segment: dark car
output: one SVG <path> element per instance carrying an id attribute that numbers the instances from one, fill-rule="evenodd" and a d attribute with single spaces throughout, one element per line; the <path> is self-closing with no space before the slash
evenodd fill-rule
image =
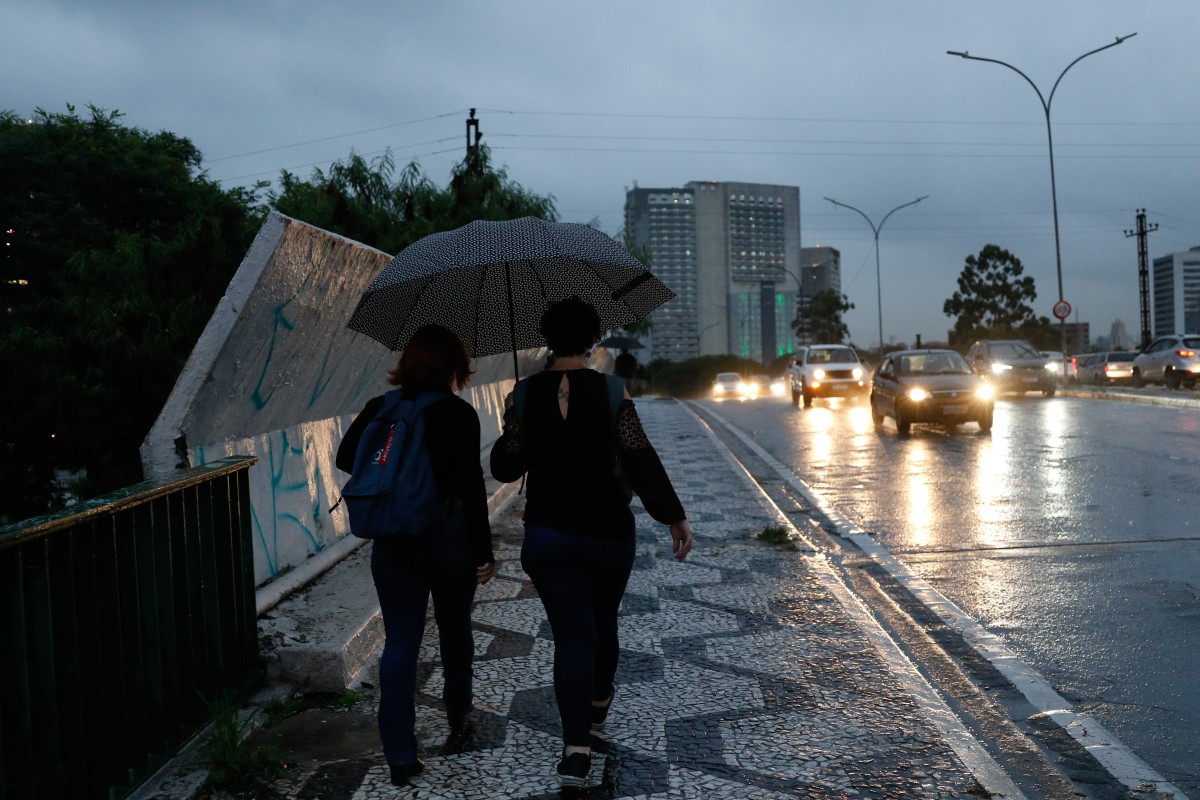
<path id="1" fill-rule="evenodd" d="M 873 374 L 870 398 L 872 418 L 877 427 L 881 426 L 884 418 L 891 415 L 900 434 L 908 434 L 912 423 L 932 423 L 951 426 L 975 421 L 982 432 L 990 431 L 993 423 L 994 388 L 972 369 L 959 353 L 951 350 L 925 349 L 896 351 L 886 355 Z"/>
<path id="2" fill-rule="evenodd" d="M 1045 397 L 1053 397 L 1056 391 L 1057 378 L 1054 365 L 1027 342 L 1020 340 L 980 340 L 973 343 L 967 354 L 967 359 L 976 372 L 985 376 L 997 392 L 1016 392 L 1041 391 Z"/>

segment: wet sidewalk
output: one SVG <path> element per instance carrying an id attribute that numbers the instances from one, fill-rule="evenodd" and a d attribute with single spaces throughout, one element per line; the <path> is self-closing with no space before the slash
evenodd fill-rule
<path id="1" fill-rule="evenodd" d="M 697 547 L 683 565 L 672 559 L 666 528 L 650 519 L 638 505 L 638 555 L 621 612 L 622 654 L 614 705 L 604 732 L 594 737 L 591 787 L 569 796 L 600 798 L 956 798 L 1021 795 L 966 732 L 946 723 L 947 716 L 864 610 L 814 551 L 773 546 L 754 538 L 768 526 L 792 527 L 686 405 L 672 400 L 638 399 L 639 415 L 667 468 L 697 533 Z M 290 772 L 259 797 L 365 800 L 373 798 L 551 798 L 563 796 L 553 769 L 562 745 L 551 683 L 553 646 L 540 602 L 519 565 L 521 504 L 519 498 L 494 521 L 499 574 L 478 592 L 474 616 L 476 635 L 476 709 L 467 739 L 447 744 L 434 630 L 430 622 L 419 678 L 418 734 L 428 766 L 407 788 L 391 787 L 374 727 L 375 669 L 367 668 L 356 703 L 347 708 L 302 712 L 259 733 L 290 751 Z"/>

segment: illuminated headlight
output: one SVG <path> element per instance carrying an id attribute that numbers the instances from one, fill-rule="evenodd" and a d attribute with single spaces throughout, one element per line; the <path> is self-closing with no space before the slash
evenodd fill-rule
<path id="1" fill-rule="evenodd" d="M 744 382 L 739 382 L 736 388 L 739 393 L 745 393 L 748 389 L 748 385 Z"/>
<path id="2" fill-rule="evenodd" d="M 977 388 L 976 395 L 979 399 L 986 400 L 991 400 L 994 396 L 994 389 L 989 385 L 984 384 Z"/>
<path id="3" fill-rule="evenodd" d="M 863 374 L 863 369 L 855 367 L 852 371 L 852 377 L 857 380 L 862 378 Z"/>
<path id="4" fill-rule="evenodd" d="M 715 394 L 720 394 L 724 392 L 725 388 L 723 384 L 714 384 L 713 390 Z"/>
<path id="5" fill-rule="evenodd" d="M 1046 369 L 1056 374 L 1058 374 L 1061 370 L 1061 364 L 1057 362 L 1050 362 L 1045 365 Z"/>
<path id="6" fill-rule="evenodd" d="M 916 387 L 909 390 L 907 394 L 910 400 L 917 402 L 921 402 L 929 397 L 929 393 L 921 387 Z"/>
<path id="7" fill-rule="evenodd" d="M 816 369 L 813 373 L 813 378 L 818 381 L 823 380 L 826 376 L 826 372 L 822 369 Z"/>
<path id="8" fill-rule="evenodd" d="M 999 363 L 993 363 L 990 370 L 994 373 L 999 374 L 1012 370 L 1012 366 L 1007 364 Z"/>
<path id="9" fill-rule="evenodd" d="M 758 382 L 751 382 L 746 385 L 746 391 L 751 394 L 757 394 L 760 388 Z"/>
<path id="10" fill-rule="evenodd" d="M 781 396 L 784 395 L 786 390 L 784 384 L 780 382 L 775 382 L 771 384 L 771 392 L 773 395 L 777 395 Z"/>

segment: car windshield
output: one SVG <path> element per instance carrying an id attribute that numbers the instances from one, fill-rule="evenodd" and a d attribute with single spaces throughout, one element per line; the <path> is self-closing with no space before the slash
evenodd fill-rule
<path id="1" fill-rule="evenodd" d="M 737 373 L 718 373 L 714 381 L 723 383 L 730 382 L 738 382 L 741 376 Z"/>
<path id="2" fill-rule="evenodd" d="M 990 347 L 990 352 L 993 358 L 1038 358 L 1042 357 L 1039 353 L 1023 342 L 995 342 Z"/>
<path id="3" fill-rule="evenodd" d="M 1113 362 L 1132 362 L 1138 354 L 1137 352 L 1116 352 L 1108 354 L 1108 361 Z"/>
<path id="4" fill-rule="evenodd" d="M 1194 349 L 1200 348 L 1200 337 L 1187 337 L 1182 340 L 1182 345 L 1187 348 Z"/>
<path id="5" fill-rule="evenodd" d="M 899 368 L 900 374 L 908 375 L 949 374 L 969 374 L 971 370 L 965 361 L 957 352 L 939 352 L 937 353 L 925 353 L 901 356 L 899 360 Z"/>
<path id="6" fill-rule="evenodd" d="M 858 361 L 852 349 L 844 347 L 839 347 L 835 348 L 815 348 L 808 351 L 807 363 L 812 364 L 843 363 L 853 363 Z"/>

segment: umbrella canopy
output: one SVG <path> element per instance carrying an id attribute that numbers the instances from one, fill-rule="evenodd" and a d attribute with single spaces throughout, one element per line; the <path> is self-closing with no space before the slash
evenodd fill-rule
<path id="1" fill-rule="evenodd" d="M 475 358 L 513 351 L 515 367 L 517 350 L 546 345 L 537 327 L 548 304 L 575 295 L 595 306 L 603 329 L 631 324 L 676 295 L 607 234 L 581 224 L 549 222 L 527 217 L 504 222 L 476 221 L 455 230 L 429 235 L 402 250 L 368 286 L 347 326 L 377 340 L 395 351 L 403 348 L 417 329 L 432 322 L 454 330 Z"/>
<path id="2" fill-rule="evenodd" d="M 599 346 L 611 349 L 628 350 L 644 348 L 644 346 L 638 339 L 628 336 L 618 335 L 614 335 L 606 338 L 599 342 Z"/>

